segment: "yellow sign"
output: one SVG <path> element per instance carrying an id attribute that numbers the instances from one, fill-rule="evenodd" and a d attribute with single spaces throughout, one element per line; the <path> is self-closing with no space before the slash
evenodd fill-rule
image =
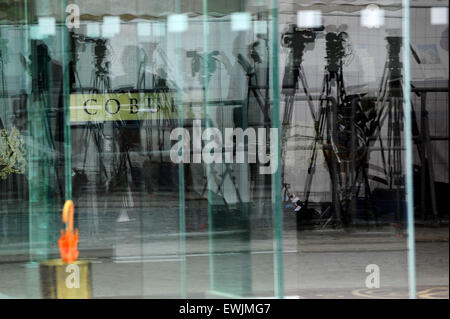
<path id="1" fill-rule="evenodd" d="M 81 122 L 125 121 L 144 120 L 173 119 L 178 119 L 179 115 L 176 103 L 176 92 L 154 92 L 152 93 L 117 93 L 95 94 L 85 94 L 79 93 L 70 95 L 70 119 L 72 123 Z M 197 119 L 201 118 L 201 106 L 196 108 L 188 105 L 183 105 L 183 118 L 188 119 Z"/>

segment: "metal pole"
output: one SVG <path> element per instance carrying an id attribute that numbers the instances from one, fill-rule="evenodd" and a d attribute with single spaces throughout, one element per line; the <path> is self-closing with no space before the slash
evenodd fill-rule
<path id="1" fill-rule="evenodd" d="M 416 285 L 415 262 L 415 244 L 414 221 L 414 208 L 413 185 L 413 171 L 412 167 L 413 163 L 412 158 L 411 106 L 410 85 L 410 44 L 410 17 L 409 13 L 410 5 L 410 0 L 402 0 L 404 13 L 402 30 L 403 32 L 403 56 L 405 81 L 403 83 L 404 98 L 405 134 L 405 145 L 406 149 L 405 156 L 406 195 L 407 205 L 407 223 L 408 237 L 407 241 L 408 253 L 408 267 L 409 289 L 409 295 L 411 299 L 416 299 Z"/>

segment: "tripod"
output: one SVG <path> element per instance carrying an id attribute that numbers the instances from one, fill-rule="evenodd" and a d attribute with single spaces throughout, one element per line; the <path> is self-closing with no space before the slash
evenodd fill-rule
<path id="1" fill-rule="evenodd" d="M 237 57 L 239 63 L 245 71 L 247 78 L 247 94 L 246 98 L 247 114 L 248 112 L 248 107 L 251 95 L 252 93 L 256 100 L 259 107 L 263 115 L 264 119 L 264 125 L 267 129 L 270 124 L 269 107 L 270 107 L 269 102 L 269 68 L 267 65 L 266 74 L 266 83 L 263 87 L 258 86 L 258 80 L 256 70 L 256 64 L 262 62 L 260 57 L 256 52 L 255 48 L 259 43 L 257 42 L 251 45 L 251 55 L 254 61 L 253 67 L 240 53 Z M 266 92 L 264 96 L 260 91 L 261 87 Z"/>
<path id="2" fill-rule="evenodd" d="M 249 114 L 253 114 L 257 114 L 259 118 L 255 119 L 254 115 L 252 117 L 251 126 L 263 126 L 269 132 L 271 122 L 270 109 L 270 91 L 269 79 L 270 61 L 268 57 L 270 54 L 268 42 L 268 38 L 260 34 L 256 36 L 264 43 L 263 48 L 267 58 L 263 59 L 258 51 L 261 41 L 257 40 L 248 46 L 248 54 L 250 59 L 248 60 L 241 54 L 237 54 L 237 61 L 241 66 L 245 73 L 247 78 L 247 91 L 245 103 L 242 108 L 241 115 L 237 117 L 241 123 L 242 129 L 248 128 Z M 266 175 L 260 177 L 257 173 L 257 165 L 262 165 L 257 158 L 257 163 L 249 164 L 251 188 L 252 195 L 254 199 L 265 199 L 270 197 L 266 187 L 257 187 L 257 184 L 270 185 L 270 176 Z M 262 200 L 257 200 L 255 209 L 260 212 L 260 217 L 266 219 L 266 211 Z M 259 110 L 249 112 L 251 104 L 251 99 L 252 95 Z M 264 82 L 260 84 L 258 76 L 260 70 L 265 71 L 264 77 Z M 261 68 L 258 68 L 259 65 L 265 65 Z M 265 143 L 268 144 L 267 136 Z"/>
<path id="3" fill-rule="evenodd" d="M 227 176 L 229 177 L 231 181 L 234 188 L 235 193 L 239 203 L 242 204 L 242 199 L 239 188 L 236 182 L 236 178 L 233 173 L 232 164 L 225 161 L 225 155 L 227 151 L 225 148 L 222 148 L 222 162 L 225 167 L 225 169 L 222 173 L 218 175 L 220 179 L 219 181 L 215 181 L 217 185 L 217 193 L 222 199 L 225 206 L 228 207 L 228 203 L 225 197 L 225 192 L 224 187 Z M 208 188 L 208 177 L 206 177 L 206 180 L 202 190 L 201 195 L 204 195 Z M 215 177 L 217 172 L 213 167 L 210 172 L 210 176 Z M 191 152 L 195 152 L 192 149 Z"/>
<path id="4" fill-rule="evenodd" d="M 69 64 L 70 72 L 70 87 L 71 93 L 79 92 L 82 94 L 87 93 L 97 93 L 100 91 L 94 86 L 99 81 L 95 79 L 97 73 L 101 72 L 100 71 L 97 64 L 101 64 L 101 60 L 96 58 L 95 66 L 97 70 L 92 71 L 90 87 L 87 88 L 83 87 L 77 68 L 78 56 L 81 46 L 81 51 L 85 51 L 86 43 L 92 43 L 96 46 L 96 39 L 80 36 L 70 31 L 70 36 L 72 51 L 71 60 Z M 75 174 L 79 174 L 80 178 L 86 183 L 87 182 L 86 165 L 88 152 L 92 140 L 98 154 L 99 168 L 100 175 L 107 176 L 107 174 L 103 159 L 102 136 L 102 124 L 97 122 L 87 122 L 82 129 L 81 136 L 81 140 L 85 141 L 83 162 L 81 170 L 78 170 L 74 168 Z M 74 194 L 78 194 L 80 189 L 78 187 L 74 189 Z M 103 184 L 102 177 L 100 176 L 100 184 Z"/>
<path id="5" fill-rule="evenodd" d="M 293 114 L 293 110 L 297 87 L 301 84 L 305 93 L 312 118 L 314 123 L 314 127 L 317 135 L 318 131 L 316 116 L 316 112 L 312 97 L 311 97 L 304 70 L 302 64 L 294 67 L 286 66 L 283 81 L 282 92 L 285 96 L 285 105 L 282 123 L 282 134 L 281 138 L 282 148 L 281 154 L 282 168 L 282 186 L 285 191 L 287 199 L 290 196 L 289 185 L 286 181 L 285 177 L 286 175 L 285 171 L 288 136 L 287 134 L 292 122 Z M 311 180 L 307 179 L 307 184 L 311 184 Z M 312 147 L 316 148 L 316 143 L 314 143 Z M 310 167 L 307 171 L 311 171 Z"/>
<path id="6" fill-rule="evenodd" d="M 281 42 L 282 46 L 289 48 L 289 53 L 288 62 L 285 67 L 282 85 L 282 89 L 281 93 L 285 96 L 285 102 L 284 113 L 282 122 L 281 151 L 282 173 L 282 186 L 288 198 L 290 194 L 289 185 L 286 181 L 286 172 L 285 168 L 286 162 L 287 142 L 288 138 L 287 133 L 292 123 L 294 102 L 297 90 L 301 84 L 305 93 L 311 116 L 315 125 L 315 129 L 317 133 L 317 125 L 316 112 L 312 97 L 309 92 L 309 88 L 303 67 L 303 57 L 308 45 L 313 45 L 315 41 L 318 32 L 324 30 L 324 27 L 309 29 L 299 29 L 294 25 L 290 25 L 287 31 L 282 35 Z"/>
<path id="7" fill-rule="evenodd" d="M 187 51 L 186 56 L 192 59 L 191 66 L 193 77 L 198 76 L 199 82 L 207 84 L 202 86 L 204 94 L 207 89 L 206 85 L 210 85 L 210 79 L 212 78 L 216 71 L 218 71 L 218 87 L 221 87 L 221 68 L 220 64 L 223 64 L 225 68 L 229 68 L 229 62 L 226 56 L 221 51 L 215 51 L 200 53 L 196 51 Z M 225 169 L 220 175 L 215 169 L 214 165 L 208 164 L 209 174 L 203 175 L 205 182 L 201 191 L 201 196 L 203 196 L 208 189 L 209 183 L 208 178 L 213 178 L 215 183 L 217 186 L 217 191 L 215 194 L 219 196 L 228 209 L 228 203 L 225 197 L 225 189 L 224 189 L 226 178 L 229 177 L 234 187 L 235 193 L 240 204 L 242 201 L 239 189 L 236 183 L 236 179 L 233 173 L 232 164 L 225 162 L 224 157 L 225 151 L 222 147 L 222 163 L 224 163 Z M 213 119 L 206 114 L 205 115 L 205 120 L 209 127 L 213 127 L 216 126 Z M 191 152 L 195 152 L 194 148 Z"/>
<path id="8" fill-rule="evenodd" d="M 401 37 L 387 37 L 388 47 L 388 57 L 386 62 L 381 80 L 380 87 L 378 94 L 377 103 L 379 107 L 378 125 L 379 131 L 386 118 L 388 119 L 387 146 L 387 160 L 381 136 L 379 134 L 379 139 L 382 152 L 382 156 L 384 169 L 390 190 L 395 186 L 399 187 L 403 185 L 402 175 L 401 150 L 401 131 L 403 131 L 403 118 L 402 103 L 403 99 L 402 80 L 402 73 L 401 75 L 402 64 L 399 57 L 401 45 Z"/>
<path id="9" fill-rule="evenodd" d="M 94 51 L 95 57 L 94 69 L 92 72 L 89 90 L 89 93 L 107 93 L 110 89 L 109 63 L 106 59 L 106 55 L 107 49 L 106 44 L 106 40 L 102 39 L 96 39 L 86 38 L 82 41 L 94 43 Z M 91 139 L 93 141 L 98 153 L 99 175 L 99 179 L 97 182 L 101 185 L 107 186 L 107 182 L 110 178 L 105 165 L 105 161 L 103 155 L 104 150 L 103 148 L 103 144 L 106 137 L 104 132 L 105 124 L 101 122 L 88 122 L 85 127 L 85 130 L 83 134 L 83 138 L 86 142 L 85 153 L 85 157 L 83 167 L 83 172 L 84 170 L 88 151 Z"/>
<path id="10" fill-rule="evenodd" d="M 362 176 L 366 192 L 366 198 L 370 198 L 371 195 L 366 167 L 368 138 L 373 134 L 370 124 L 374 119 L 373 112 L 366 115 L 361 105 L 359 95 L 347 95 L 343 75 L 343 59 L 348 56 L 345 45 L 347 34 L 343 32 L 338 33 L 328 32 L 326 36 L 327 65 L 325 71 L 320 99 L 320 109 L 314 124 L 316 136 L 313 141 L 304 192 L 304 208 L 308 208 L 311 187 L 315 169 L 319 144 L 326 142 L 322 147 L 323 154 L 327 165 L 331 183 L 332 204 L 338 225 L 342 223 L 346 224 L 350 223 L 349 209 L 359 192 L 358 181 Z"/>
<path id="11" fill-rule="evenodd" d="M 162 163 L 163 159 L 162 157 L 166 132 L 176 127 L 176 119 L 173 119 L 171 113 L 175 113 L 175 104 L 173 96 L 171 95 L 174 91 L 169 84 L 174 82 L 168 79 L 168 71 L 170 71 L 170 62 L 164 51 L 160 47 L 157 43 L 151 43 L 151 51 L 152 63 L 155 64 L 153 57 L 156 51 L 166 70 L 160 69 L 161 75 L 157 76 L 153 75 L 152 80 L 153 88 L 158 95 L 156 99 L 158 108 L 156 121 L 158 145 L 160 158 L 160 162 Z M 145 77 L 146 69 L 145 65 L 146 63 L 146 57 L 142 60 L 142 53 L 141 55 L 141 61 L 139 66 L 138 79 L 138 91 L 144 91 L 147 89 Z M 152 120 L 149 120 L 146 128 L 151 140 L 152 140 L 153 133 Z"/>
<path id="12" fill-rule="evenodd" d="M 220 194 L 223 199 L 226 206 L 228 206 L 228 204 L 226 200 L 225 199 L 225 195 L 223 187 L 227 176 L 230 178 L 234 187 L 236 194 L 239 203 L 242 203 L 242 201 L 239 189 L 236 183 L 236 179 L 234 175 L 233 176 L 233 171 L 230 163 L 225 163 L 225 171 L 221 174 L 219 174 L 220 178 L 220 184 L 219 182 L 217 193 Z"/>
<path id="13" fill-rule="evenodd" d="M 403 128 L 403 90 L 402 63 L 400 60 L 400 52 L 403 38 L 391 36 L 386 38 L 387 43 L 388 53 L 379 89 L 377 103 L 380 109 L 379 115 L 377 120 L 378 138 L 381 148 L 381 153 L 384 171 L 389 189 L 396 191 L 397 197 L 395 220 L 399 225 L 401 207 L 400 200 L 402 192 L 404 192 L 404 183 L 402 163 L 402 147 L 401 143 Z M 433 214 L 436 218 L 436 205 L 434 183 L 434 176 L 433 165 L 431 161 L 432 156 L 430 147 L 429 128 L 427 113 L 424 109 L 425 98 L 425 92 L 419 92 L 422 100 L 421 134 L 419 131 L 417 119 L 413 108 L 411 108 L 412 132 L 414 136 L 420 136 L 420 139 L 414 139 L 419 157 L 422 163 L 422 179 L 426 178 L 424 171 L 427 166 Z M 383 141 L 381 137 L 381 126 L 387 118 L 388 124 L 386 151 L 383 145 Z M 419 64 L 421 63 L 415 51 L 411 48 L 413 56 Z M 426 184 L 423 180 L 422 187 Z"/>
<path id="14" fill-rule="evenodd" d="M 318 144 L 323 142 L 325 137 L 325 143 L 322 148 L 327 165 L 332 185 L 331 191 L 332 195 L 332 200 L 337 219 L 340 219 L 341 208 L 339 194 L 341 194 L 341 186 L 338 166 L 341 161 L 339 155 L 340 151 L 337 145 L 337 108 L 341 106 L 346 99 L 346 95 L 342 67 L 342 61 L 340 60 L 336 63 L 330 64 L 326 67 L 320 99 L 320 105 L 318 117 L 314 124 L 316 135 L 313 142 L 304 191 L 305 198 L 304 203 L 305 208 L 308 208 L 310 192 L 316 164 L 318 148 Z M 334 89 L 336 95 L 332 97 L 332 89 Z"/>
<path id="15" fill-rule="evenodd" d="M 90 94 L 107 93 L 110 89 L 109 62 L 106 61 L 107 49 L 107 40 L 100 38 L 93 38 L 75 34 L 71 31 L 71 44 L 73 49 L 72 60 L 70 63 L 71 72 L 70 83 L 71 92 L 92 93 Z M 89 121 L 84 126 L 82 134 L 82 140 L 85 141 L 85 151 L 83 165 L 81 174 L 85 176 L 85 167 L 89 148 L 92 140 L 97 151 L 99 175 L 96 183 L 105 187 L 109 179 L 103 155 L 103 146 L 105 138 L 104 129 L 104 123 L 99 121 Z M 90 84 L 88 88 L 83 87 L 76 67 L 78 57 L 79 47 L 81 47 L 81 52 L 85 51 L 87 43 L 94 45 L 94 68 L 91 74 Z"/>

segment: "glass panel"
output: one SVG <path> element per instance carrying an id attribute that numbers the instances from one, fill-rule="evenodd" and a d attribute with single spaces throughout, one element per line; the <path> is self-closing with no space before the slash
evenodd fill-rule
<path id="1" fill-rule="evenodd" d="M 247 156 L 256 157 L 256 136 L 241 141 L 231 153 L 231 163 L 207 163 L 208 128 L 250 129 L 277 127 L 278 104 L 274 103 L 273 74 L 277 67 L 272 60 L 276 19 L 264 1 L 255 6 L 237 1 L 224 5 L 221 1 L 175 1 L 164 3 L 141 1 L 92 3 L 84 0 L 15 2 L 6 12 L 11 19 L 1 23 L 2 119 L 2 159 L 9 159 L 2 164 L 2 258 L 24 266 L 22 270 L 14 270 L 24 283 L 0 285 L 0 293 L 13 297 L 40 297 L 44 284 L 41 263 L 59 258 L 58 241 L 60 229 L 64 228 L 60 213 L 65 200 L 72 199 L 75 204 L 75 228 L 79 230 L 79 259 L 91 261 L 92 297 L 175 297 L 225 295 L 240 296 L 283 294 L 280 288 L 275 289 L 275 281 L 281 274 L 280 255 L 280 229 L 275 237 L 274 226 L 280 224 L 279 196 L 276 191 L 278 174 L 265 176 L 257 173 L 260 163 L 248 163 Z M 251 83 L 238 59 L 247 53 L 245 47 L 259 39 L 263 60 L 257 72 L 262 82 Z M 272 137 L 267 129 L 267 137 L 260 136 L 262 153 L 260 159 L 277 152 L 278 140 L 269 143 Z M 258 115 L 249 126 L 248 114 L 256 112 L 255 105 L 260 105 L 265 115 L 264 123 Z M 247 85 L 258 86 L 255 97 L 247 97 Z M 277 170 L 280 158 L 275 157 L 269 164 Z M 216 152 L 222 162 L 226 155 L 220 147 Z M 190 143 L 178 142 L 185 131 Z M 191 160 L 177 161 L 179 152 Z M 236 92 L 238 82 L 244 90 Z M 11 285 L 22 288 L 8 289 Z"/>
<path id="2" fill-rule="evenodd" d="M 195 57 L 199 56 L 204 66 L 198 70 L 199 83 L 205 91 L 205 128 L 223 140 L 218 142 L 224 151 L 218 161 L 207 165 L 209 214 L 210 218 L 211 276 L 211 291 L 212 295 L 241 297 L 250 296 L 281 296 L 283 292 L 274 285 L 278 279 L 277 271 L 281 270 L 278 247 L 274 244 L 280 240 L 276 231 L 280 224 L 279 196 L 277 190 L 279 184 L 278 155 L 278 105 L 274 103 L 273 76 L 277 76 L 277 65 L 273 63 L 273 51 L 276 40 L 276 15 L 265 2 L 250 2 L 234 1 L 223 8 L 214 1 L 207 1 L 205 8 L 205 44 L 203 52 L 190 51 L 194 58 L 192 64 L 193 76 L 196 69 Z"/>
<path id="3" fill-rule="evenodd" d="M 68 61 L 65 55 L 66 30 L 61 24 L 61 19 L 65 5 L 60 2 L 51 4 L 46 1 L 36 1 L 32 3 L 19 2 L 8 10 L 7 20 L 1 25 L 1 55 L 2 105 L 1 119 L 2 139 L 1 185 L 2 189 L 2 256 L 13 261 L 27 262 L 19 279 L 25 282 L 15 284 L 17 291 L 5 291 L 7 295 L 16 293 L 22 296 L 34 297 L 39 296 L 39 287 L 38 262 L 54 257 L 58 252 L 56 244 L 61 224 L 59 215 L 55 213 L 63 203 L 70 185 L 70 171 L 65 170 L 66 158 L 70 158 L 70 149 L 65 144 L 67 136 L 66 97 L 65 91 L 67 84 L 65 71 Z"/>
<path id="4" fill-rule="evenodd" d="M 74 226 L 79 232 L 79 263 L 89 269 L 84 278 L 89 297 L 190 298 L 294 297 L 305 298 L 425 298 L 448 297 L 448 69 L 448 1 L 428 0 L 345 1 L 221 0 L 168 1 L 0 0 L 0 298 L 48 298 L 49 282 L 55 277 L 59 299 L 69 296 L 63 272 L 48 277 L 47 270 L 61 266 L 58 239 L 71 228 L 62 221 L 62 207 L 69 198 L 76 204 Z"/>
<path id="5" fill-rule="evenodd" d="M 350 292 L 354 295 L 370 295 L 373 287 L 364 285 L 364 271 L 381 273 L 383 293 L 391 292 L 398 297 L 407 297 L 409 292 L 408 266 L 409 238 L 414 242 L 414 234 L 409 227 L 410 217 L 406 195 L 411 189 L 406 179 L 411 173 L 407 159 L 411 151 L 408 145 L 408 107 L 409 77 L 404 73 L 409 57 L 405 52 L 405 42 L 409 50 L 409 38 L 403 29 L 404 5 L 400 0 L 383 3 L 343 1 L 329 6 L 330 1 L 302 1 L 291 4 L 280 5 L 279 20 L 281 33 L 280 64 L 281 92 L 283 116 L 282 160 L 284 167 L 282 179 L 285 216 L 291 223 L 297 222 L 297 247 L 299 255 L 289 256 L 291 264 L 297 259 L 298 273 L 285 276 L 286 290 L 299 291 L 307 296 L 312 290 L 328 288 L 324 295 L 337 298 Z M 327 266 L 309 268 L 310 264 Z"/>

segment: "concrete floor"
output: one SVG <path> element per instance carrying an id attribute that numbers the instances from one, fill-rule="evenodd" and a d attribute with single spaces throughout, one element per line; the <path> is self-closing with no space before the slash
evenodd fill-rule
<path id="1" fill-rule="evenodd" d="M 79 202 L 77 208 L 77 225 L 80 230 L 80 259 L 87 259 L 92 261 L 93 298 L 172 298 L 183 297 L 200 298 L 220 296 L 259 296 L 270 297 L 279 296 L 277 281 L 282 279 L 283 295 L 294 298 L 406 298 L 408 291 L 408 268 L 406 238 L 396 238 L 394 227 L 387 225 L 357 227 L 343 231 L 331 228 L 297 231 L 294 213 L 284 213 L 281 251 L 277 256 L 271 217 L 263 213 L 250 213 L 250 227 L 241 229 L 236 227 L 215 232 L 215 240 L 211 241 L 208 235 L 208 225 L 199 226 L 208 221 L 207 210 L 191 201 L 186 212 L 186 237 L 179 233 L 179 207 L 167 205 L 177 201 L 160 195 L 152 197 L 151 201 L 135 200 L 135 208 L 124 207 L 121 196 L 111 197 L 105 202 L 111 207 L 92 209 L 90 202 Z M 448 226 L 438 228 L 416 227 L 416 272 L 418 296 L 425 298 L 448 297 L 449 277 Z M 27 262 L 29 249 L 26 238 L 15 238 L 13 233 L 0 239 L 0 298 L 40 298 L 39 265 Z M 365 285 L 368 264 L 377 264 L 380 269 L 380 289 L 368 290 Z M 27 225 L 11 217 L 7 229 L 26 229 Z M 58 250 L 55 243 L 49 250 L 49 258 L 58 258 Z M 257 207 L 252 212 L 264 211 L 261 207 L 262 203 L 256 203 Z M 141 203 L 151 203 L 151 209 Z M 120 216 L 125 209 L 127 216 Z"/>
<path id="2" fill-rule="evenodd" d="M 116 241 L 112 248 L 113 257 L 89 258 L 92 262 L 93 297 L 98 298 L 170 298 L 187 297 L 196 298 L 213 297 L 222 292 L 226 296 L 234 293 L 239 296 L 261 296 L 268 297 L 276 295 L 275 283 L 278 275 L 274 262 L 273 243 L 271 238 L 252 239 L 251 246 L 242 246 L 240 242 L 226 239 L 223 243 L 229 250 L 216 253 L 210 258 L 208 236 L 197 233 L 186 237 L 186 256 L 180 255 L 178 238 L 149 237 L 142 243 L 133 242 L 133 238 L 123 242 Z M 397 239 L 387 234 L 376 233 L 378 240 L 370 240 L 369 232 L 362 236 L 357 233 L 349 235 L 330 233 L 298 233 L 293 230 L 285 230 L 283 238 L 283 261 L 282 270 L 284 295 L 293 298 L 407 298 L 408 288 L 408 265 L 405 239 Z M 448 298 L 448 240 L 416 242 L 416 272 L 418 297 L 423 298 Z M 0 298 L 39 298 L 38 266 L 20 262 L 1 262 L 0 267 Z M 367 275 L 365 271 L 368 264 L 377 264 L 380 268 L 380 288 L 368 290 L 365 285 Z M 211 267 L 212 259 L 215 266 Z"/>

